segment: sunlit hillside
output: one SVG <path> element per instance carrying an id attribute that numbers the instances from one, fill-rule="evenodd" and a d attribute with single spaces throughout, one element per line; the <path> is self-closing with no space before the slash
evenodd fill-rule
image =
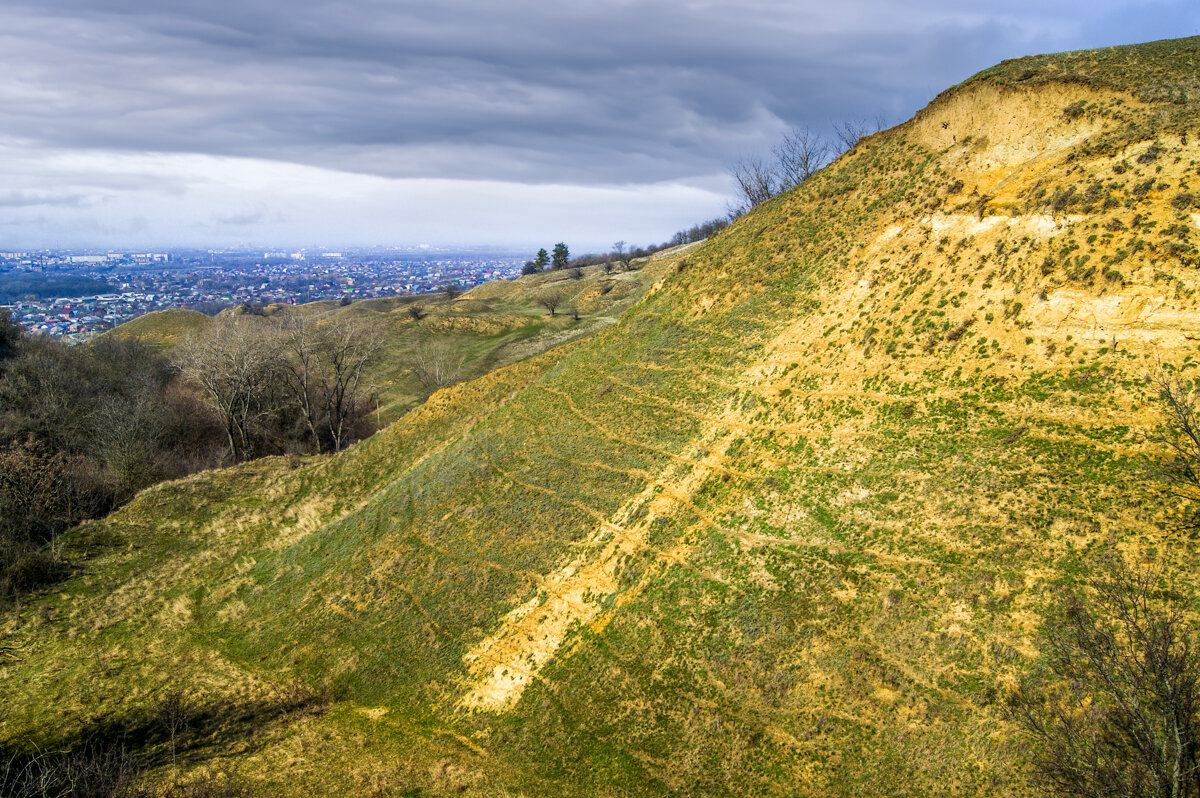
<path id="1" fill-rule="evenodd" d="M 909 122 L 867 138 L 794 191 L 770 200 L 700 246 L 650 263 L 644 295 L 628 275 L 590 276 L 573 300 L 602 329 L 551 347 L 436 394 L 391 426 L 336 457 L 265 460 L 157 486 L 74 537 L 105 544 L 66 584 L 27 603 L 4 630 L 14 653 L 0 662 L 1 739 L 9 748 L 75 746 L 98 732 L 124 734 L 161 782 L 229 768 L 267 795 L 1029 795 L 1029 749 L 999 709 L 1006 692 L 1031 660 L 1050 588 L 1100 550 L 1163 563 L 1194 604 L 1197 547 L 1170 523 L 1177 508 L 1143 468 L 1158 453 L 1144 436 L 1160 422 L 1148 372 L 1195 379 L 1200 350 L 1197 262 L 1200 219 L 1200 38 L 1007 62 L 943 93 Z M 477 323 L 457 306 L 505 312 L 514 284 L 485 285 L 435 317 L 449 329 Z M 167 699 L 185 720 L 169 736 L 157 720 Z"/>

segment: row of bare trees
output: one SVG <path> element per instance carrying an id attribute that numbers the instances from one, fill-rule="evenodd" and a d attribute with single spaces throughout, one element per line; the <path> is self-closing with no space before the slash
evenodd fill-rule
<path id="1" fill-rule="evenodd" d="M 107 337 L 77 347 L 27 335 L 0 310 L 0 604 L 18 598 L 20 594 L 57 579 L 67 569 L 59 543 L 62 532 L 82 520 L 104 514 L 150 484 L 217 464 L 222 457 L 221 432 L 198 393 L 181 379 L 166 357 L 138 343 Z"/>
<path id="2" fill-rule="evenodd" d="M 210 330 L 183 346 L 176 361 L 183 376 L 200 389 L 223 429 L 232 461 L 244 461 L 259 455 L 264 450 L 278 449 L 288 429 L 300 425 L 308 444 L 317 452 L 338 452 L 363 433 L 366 418 L 374 401 L 364 382 L 365 371 L 379 357 L 384 339 L 377 328 L 349 319 L 316 320 L 302 317 L 287 317 L 277 325 L 265 326 L 262 322 L 237 316 L 217 320 Z"/>
<path id="3" fill-rule="evenodd" d="M 65 530 L 85 519 L 107 513 L 149 485 L 227 462 L 239 462 L 267 454 L 301 451 L 336 452 L 372 432 L 373 395 L 365 380 L 370 366 L 378 360 L 384 340 L 378 327 L 343 317 L 327 320 L 291 316 L 278 320 L 252 316 L 221 317 L 169 357 L 134 341 L 105 337 L 77 347 L 27 335 L 0 310 L 0 604 L 60 577 L 67 566 L 57 542 Z M 446 381 L 450 375 L 442 368 L 429 381 Z"/>
<path id="4" fill-rule="evenodd" d="M 822 136 L 809 127 L 797 127 L 789 131 L 772 149 L 770 158 L 753 157 L 740 160 L 730 170 L 737 187 L 738 195 L 730 211 L 731 216 L 739 216 L 777 195 L 795 188 L 841 154 L 854 148 L 861 139 L 882 129 L 884 123 L 878 118 L 872 123 L 861 121 L 850 121 L 834 124 L 832 137 Z"/>

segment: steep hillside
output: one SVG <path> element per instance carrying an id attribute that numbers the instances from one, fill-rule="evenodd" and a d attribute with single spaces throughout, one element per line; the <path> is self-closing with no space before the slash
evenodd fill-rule
<path id="1" fill-rule="evenodd" d="M 231 762 L 266 794 L 493 795 L 1028 795 L 1027 751 L 996 705 L 1030 657 L 1049 588 L 1093 552 L 1116 549 L 1163 563 L 1195 603 L 1196 547 L 1166 524 L 1174 508 L 1142 472 L 1156 413 L 1142 376 L 1161 367 L 1193 380 L 1200 337 L 1197 270 L 1200 108 L 1193 86 L 1200 39 L 1007 62 L 943 94 L 908 123 L 868 138 L 795 191 L 766 203 L 699 248 L 667 258 L 647 296 L 598 333 L 444 391 L 385 431 L 333 459 L 269 460 L 156 487 L 78 535 L 109 544 L 71 583 L 25 608 L 7 629 L 17 654 L 0 665 L 0 740 L 10 746 L 71 746 L 95 730 L 122 731 L 161 780 Z M 170 741 L 145 718 L 176 690 L 186 696 L 189 723 Z"/>

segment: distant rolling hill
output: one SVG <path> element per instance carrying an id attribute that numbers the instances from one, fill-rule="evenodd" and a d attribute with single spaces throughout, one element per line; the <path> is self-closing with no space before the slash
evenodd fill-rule
<path id="1" fill-rule="evenodd" d="M 177 737 L 128 735 L 162 782 L 230 762 L 266 795 L 1029 795 L 1029 751 L 999 706 L 1031 659 L 1050 588 L 1092 554 L 1114 550 L 1162 564 L 1194 607 L 1197 546 L 1170 527 L 1171 504 L 1143 470 L 1155 450 L 1143 433 L 1160 421 L 1143 375 L 1161 367 L 1190 382 L 1200 362 L 1197 262 L 1200 218 L 1200 102 L 1195 69 L 1199 39 L 1007 61 L 944 93 L 907 123 L 867 138 L 796 190 L 765 203 L 701 246 L 657 260 L 643 291 L 631 291 L 596 331 L 443 391 L 384 431 L 338 456 L 298 463 L 279 457 L 160 485 L 73 537 L 108 543 L 61 589 L 28 603 L 6 633 L 19 655 L 0 662 L 0 738 L 10 746 L 68 747 L 95 730 L 148 728 L 139 719 L 174 694 L 194 708 Z M 477 288 L 471 301 L 500 304 L 510 285 Z"/>
<path id="2" fill-rule="evenodd" d="M 379 400 L 379 419 L 385 424 L 395 420 L 423 401 L 424 392 L 408 368 L 412 352 L 432 339 L 445 347 L 461 379 L 472 378 L 539 353 L 561 343 L 585 337 L 614 322 L 615 316 L 640 299 L 662 272 L 661 261 L 639 262 L 635 270 L 606 272 L 600 267 L 588 267 L 577 280 L 564 270 L 486 284 L 453 299 L 441 294 L 391 297 L 356 301 L 346 306 L 331 300 L 300 305 L 273 304 L 253 309 L 243 304 L 223 310 L 216 318 L 236 317 L 260 325 L 264 331 L 294 315 L 320 321 L 349 317 L 383 333 L 386 343 L 383 357 L 366 373 L 367 383 Z M 154 311 L 115 328 L 98 337 L 136 340 L 166 353 L 186 343 L 189 336 L 206 331 L 214 320 L 190 309 Z M 562 293 L 562 304 L 552 316 L 537 298 L 548 292 Z M 415 305 L 422 309 L 419 320 L 408 311 Z"/>
<path id="3" fill-rule="evenodd" d="M 211 323 L 211 318 L 197 311 L 179 308 L 173 308 L 149 312 L 118 326 L 97 337 L 130 340 L 137 340 L 148 346 L 161 351 L 170 350 L 184 342 L 189 335 L 207 329 Z"/>

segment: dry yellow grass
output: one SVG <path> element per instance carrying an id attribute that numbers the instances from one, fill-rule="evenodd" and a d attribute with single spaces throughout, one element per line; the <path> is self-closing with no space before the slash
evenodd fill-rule
<path id="1" fill-rule="evenodd" d="M 26 649 L 23 660 L 2 662 L 0 738 L 50 740 L 152 701 L 172 680 L 203 696 L 280 704 L 299 685 L 325 696 L 321 714 L 262 711 L 261 723 L 209 730 L 212 756 L 233 756 L 268 794 L 690 795 L 1028 795 L 1028 749 L 999 709 L 1005 693 L 1037 653 L 1037 632 L 1051 587 L 1081 574 L 1090 557 L 1120 551 L 1162 565 L 1195 597 L 1196 547 L 1170 525 L 1178 506 L 1144 475 L 1144 460 L 1159 455 L 1143 434 L 1159 421 L 1145 374 L 1164 367 L 1188 382 L 1200 366 L 1200 307 L 1196 304 L 1198 142 L 1179 127 L 1195 110 L 1173 93 L 1129 88 L 1168 62 L 1192 57 L 1196 42 L 1004 65 L 942 96 L 911 122 L 871 137 L 798 190 L 770 201 L 705 244 L 651 261 L 639 273 L 586 277 L 575 297 L 581 305 L 618 295 L 595 310 L 591 336 L 434 395 L 399 423 L 338 456 L 293 465 L 282 457 L 149 490 L 107 522 L 81 532 L 116 541 L 58 596 L 46 596 L 7 632 Z M 482 286 L 464 301 L 487 304 L 497 314 L 561 276 Z M 448 306 L 436 314 L 439 325 L 474 325 L 482 304 Z"/>

